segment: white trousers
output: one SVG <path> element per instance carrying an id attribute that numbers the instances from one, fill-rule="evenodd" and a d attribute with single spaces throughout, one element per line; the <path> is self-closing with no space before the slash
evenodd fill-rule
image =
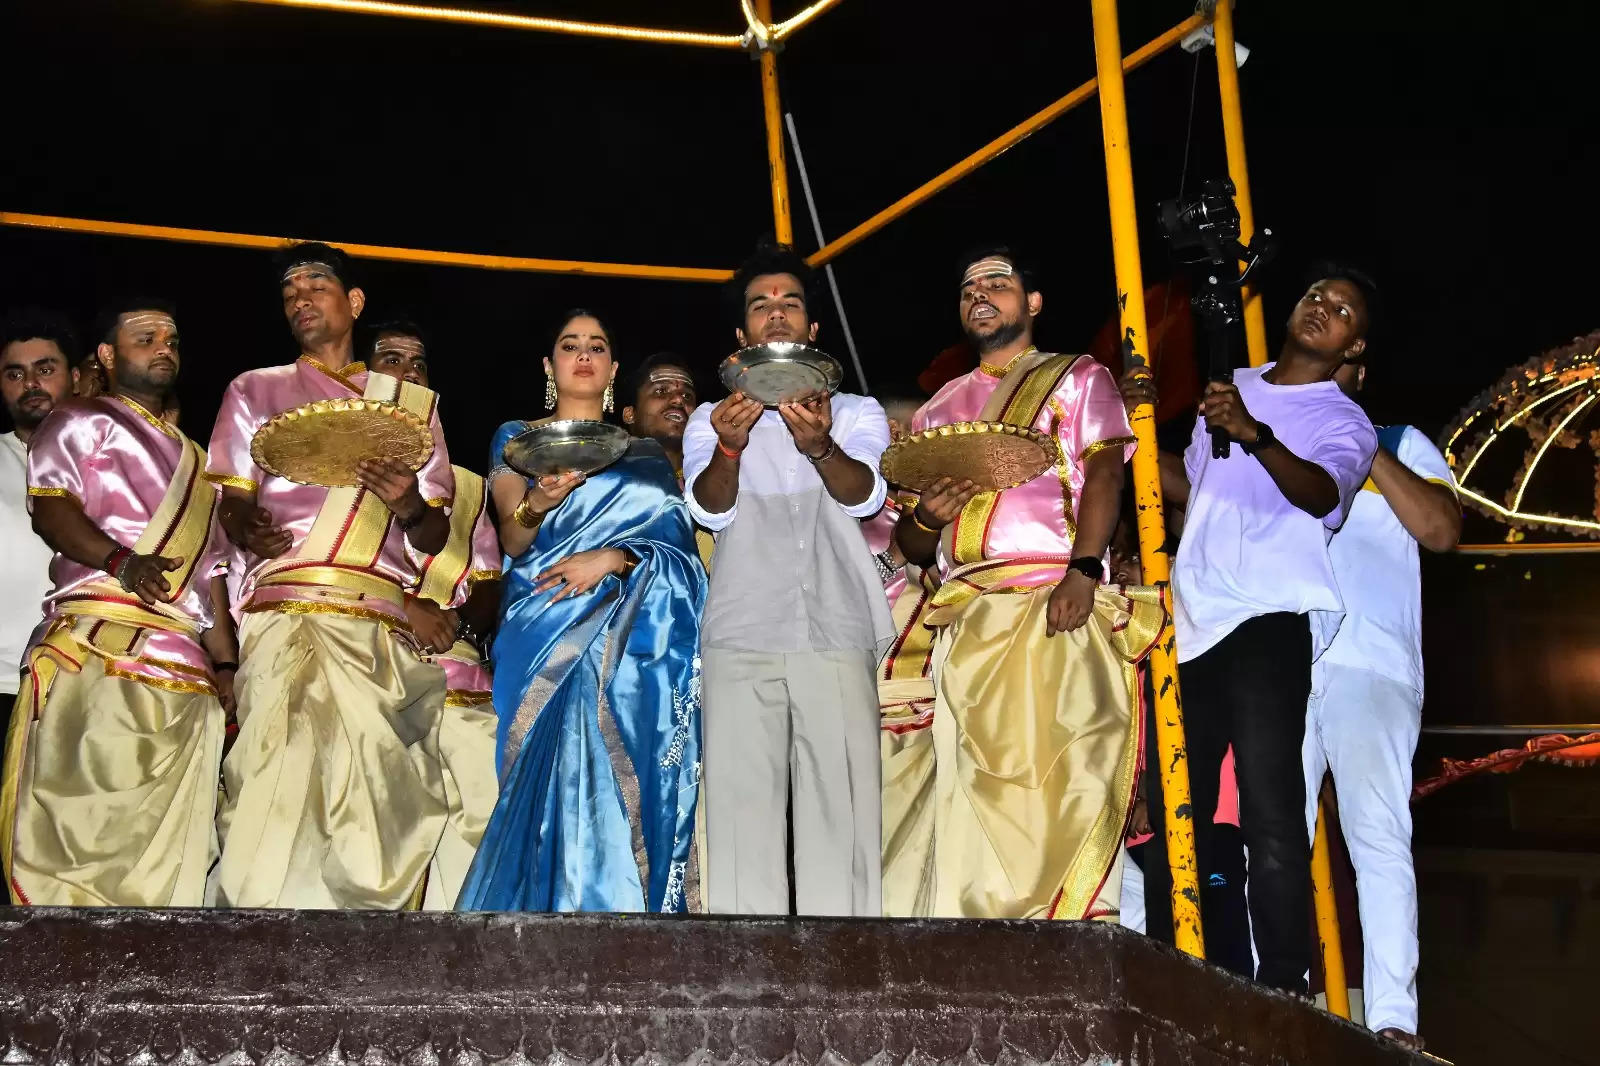
<path id="1" fill-rule="evenodd" d="M 703 807 L 708 871 L 702 886 L 710 913 L 788 914 L 789 902 L 787 811 L 792 802 L 794 893 L 797 914 L 878 917 L 881 913 L 881 768 L 875 655 L 870 651 L 829 651 L 783 654 L 704 648 L 702 654 Z"/>
<path id="2" fill-rule="evenodd" d="M 1420 733 L 1421 695 L 1411 687 L 1374 672 L 1337 664 L 1314 664 L 1303 753 L 1306 781 L 1308 832 L 1315 832 L 1318 795 L 1324 771 L 1331 768 L 1337 792 L 1340 823 L 1356 876 L 1363 945 L 1363 996 L 1368 1027 L 1375 1031 L 1390 1027 L 1417 1032 L 1418 904 L 1411 843 L 1412 760 Z"/>
<path id="3" fill-rule="evenodd" d="M 1122 877 L 1120 901 L 1120 924 L 1141 934 L 1146 932 L 1145 882 L 1142 869 L 1125 848 L 1122 857 Z M 1165 855 L 1162 851 L 1160 858 L 1165 862 Z"/>

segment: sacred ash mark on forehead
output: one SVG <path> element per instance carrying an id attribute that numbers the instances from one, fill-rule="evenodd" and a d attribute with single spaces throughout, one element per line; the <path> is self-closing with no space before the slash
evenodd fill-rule
<path id="1" fill-rule="evenodd" d="M 379 340 L 374 347 L 374 355 L 380 355 L 391 352 L 418 358 L 424 357 L 426 351 L 421 341 L 412 337 L 400 335 L 387 336 Z"/>
<path id="2" fill-rule="evenodd" d="M 149 311 L 124 315 L 122 321 L 124 328 L 136 332 L 146 330 L 154 330 L 164 327 L 175 333 L 177 329 L 175 321 L 171 315 L 164 312 Z"/>
<path id="3" fill-rule="evenodd" d="M 1015 275 L 1016 271 L 1013 265 L 1005 259 L 1000 257 L 987 257 L 972 264 L 968 267 L 961 280 L 962 287 L 978 279 L 992 277 L 1010 277 Z"/>
<path id="4" fill-rule="evenodd" d="M 692 384 L 692 378 L 684 371 L 672 368 L 664 368 L 662 369 L 653 369 L 647 379 L 648 383 L 675 381 Z"/>
<path id="5" fill-rule="evenodd" d="M 280 285 L 287 285 L 299 280 L 319 277 L 326 277 L 332 279 L 337 279 L 338 275 L 330 265 L 319 261 L 313 261 L 293 265 L 286 270 L 280 280 Z"/>

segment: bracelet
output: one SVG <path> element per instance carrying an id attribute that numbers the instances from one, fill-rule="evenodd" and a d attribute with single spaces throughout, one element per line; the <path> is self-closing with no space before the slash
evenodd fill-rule
<path id="1" fill-rule="evenodd" d="M 808 460 L 814 465 L 819 465 L 831 458 L 838 451 L 836 443 L 830 436 L 828 439 L 828 447 L 821 455 L 815 457 L 807 455 Z"/>
<path id="2" fill-rule="evenodd" d="M 928 533 L 938 535 L 942 531 L 929 526 L 922 522 L 918 516 L 918 508 L 913 507 L 909 513 L 913 522 L 918 528 Z"/>
<path id="3" fill-rule="evenodd" d="M 117 577 L 117 572 L 125 561 L 133 555 L 131 548 L 120 546 L 109 552 L 101 566 L 102 570 L 113 577 Z"/>
<path id="4" fill-rule="evenodd" d="M 717 443 L 717 449 L 725 456 L 730 459 L 737 460 L 741 457 L 741 451 L 735 451 L 726 447 L 719 439 Z"/>
<path id="5" fill-rule="evenodd" d="M 526 529 L 537 529 L 542 522 L 545 513 L 532 510 L 529 499 L 525 498 L 512 513 L 512 517 L 518 525 Z"/>
<path id="6" fill-rule="evenodd" d="M 640 562 L 639 558 L 625 549 L 618 549 L 623 556 L 624 561 L 622 570 L 619 576 L 625 578 L 631 575 Z"/>

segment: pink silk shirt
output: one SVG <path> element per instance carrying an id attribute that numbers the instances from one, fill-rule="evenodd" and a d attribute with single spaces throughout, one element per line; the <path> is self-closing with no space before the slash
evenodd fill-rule
<path id="1" fill-rule="evenodd" d="M 292 543 L 286 555 L 293 554 L 310 532 L 329 490 L 321 486 L 303 485 L 266 473 L 251 458 L 251 443 L 256 432 L 272 417 L 311 401 L 362 396 L 368 376 L 364 363 L 355 363 L 337 373 L 307 355 L 291 364 L 249 371 L 236 378 L 226 391 L 209 444 L 207 477 L 217 484 L 255 491 L 257 504 L 271 513 L 275 524 L 291 533 Z M 429 420 L 434 444 L 431 456 L 418 475 L 420 494 L 433 506 L 445 506 L 454 496 L 454 479 L 435 404 Z M 392 518 L 372 571 L 408 589 L 416 582 L 420 560 Z M 292 585 L 272 585 L 258 590 L 254 581 L 267 561 L 242 553 L 246 571 L 238 592 L 240 611 L 270 609 L 273 604 L 298 600 L 325 601 Z M 373 597 L 361 613 L 372 609 L 404 621 L 403 609 Z"/>
<path id="2" fill-rule="evenodd" d="M 473 528 L 471 561 L 469 571 L 458 584 L 451 602 L 442 606 L 459 609 L 466 601 L 476 581 L 497 579 L 502 574 L 502 557 L 496 529 L 490 513 L 491 507 L 485 505 Z M 445 673 L 447 692 L 487 692 L 492 690 L 492 675 L 482 661 L 474 657 L 458 656 L 454 649 L 434 657 Z"/>
<path id="3" fill-rule="evenodd" d="M 1015 488 L 1000 492 L 982 543 L 985 560 L 1029 560 L 1044 556 L 1056 558 L 1042 564 L 1026 581 L 1027 586 L 1059 581 L 1073 549 L 1077 505 L 1084 486 L 1084 460 L 1105 447 L 1120 447 L 1126 462 L 1136 447 L 1123 402 L 1110 371 L 1089 356 L 1080 356 L 1063 375 L 1031 427 L 1058 440 L 1063 458 L 1058 466 Z M 979 418 L 989 398 L 1005 379 L 980 367 L 946 384 L 912 419 L 912 432 Z M 940 551 L 940 576 L 947 576 L 953 565 Z"/>
<path id="4" fill-rule="evenodd" d="M 69 402 L 57 408 L 38 429 L 30 445 L 28 463 L 29 496 L 67 496 L 75 500 L 91 520 L 121 546 L 132 547 L 159 508 L 179 467 L 187 441 L 182 433 L 132 401 L 103 394 L 92 399 Z M 209 587 L 211 577 L 219 572 L 228 547 L 219 525 L 213 523 L 207 544 L 195 566 L 193 579 L 184 594 L 171 604 L 203 632 L 213 624 L 213 610 Z M 49 566 L 53 588 L 44 603 L 45 624 L 36 631 L 36 640 L 59 615 L 58 604 L 88 583 L 106 576 L 104 572 L 57 553 Z M 185 634 L 151 629 L 141 653 L 144 659 L 175 662 L 210 675 L 209 659 L 200 644 Z M 193 680 L 171 676 L 156 662 L 121 665 L 145 676 L 169 680 Z"/>

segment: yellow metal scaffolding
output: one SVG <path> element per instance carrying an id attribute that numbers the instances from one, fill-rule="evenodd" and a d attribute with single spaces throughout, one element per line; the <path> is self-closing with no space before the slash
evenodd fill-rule
<path id="1" fill-rule="evenodd" d="M 1122 53 L 1115 0 L 1092 0 L 1097 75 L 810 255 L 812 265 L 823 265 L 1099 93 L 1122 335 L 1134 364 L 1145 364 L 1147 336 L 1123 76 L 1176 45 L 1211 19 L 1215 36 L 1229 173 L 1235 185 L 1244 241 L 1253 234 L 1254 224 L 1245 154 L 1230 0 L 1221 0 L 1126 55 Z M 378 0 L 234 0 L 247 3 L 591 37 L 756 52 L 759 56 L 775 236 L 792 244 L 787 165 L 783 141 L 775 46 L 840 0 L 817 0 L 786 21 L 772 23 L 771 0 L 739 0 L 747 29 L 738 35 L 637 27 Z M 1179 947 L 1193 955 L 1204 955 L 1175 643 L 1169 626 L 1151 656 L 1157 707 L 1157 747 L 1166 800 L 1167 847 L 1172 869 L 1174 926 Z M 730 270 L 578 261 L 427 250 L 335 242 L 353 256 L 400 262 L 486 269 L 720 283 L 731 278 Z M 1165 587 L 1169 576 L 1152 407 L 1144 404 L 1130 418 L 1139 443 L 1133 462 L 1140 545 L 1146 582 Z M 291 243 L 290 238 L 27 214 L 0 212 L 0 225 L 248 248 L 275 248 Z M 1259 366 L 1266 358 L 1264 321 L 1259 294 L 1247 293 L 1244 306 L 1249 362 Z M 1327 883 L 1326 830 L 1320 833 L 1316 882 L 1321 890 Z M 1319 920 L 1331 895 L 1319 890 Z M 1319 921 L 1325 942 L 1329 930 Z"/>

